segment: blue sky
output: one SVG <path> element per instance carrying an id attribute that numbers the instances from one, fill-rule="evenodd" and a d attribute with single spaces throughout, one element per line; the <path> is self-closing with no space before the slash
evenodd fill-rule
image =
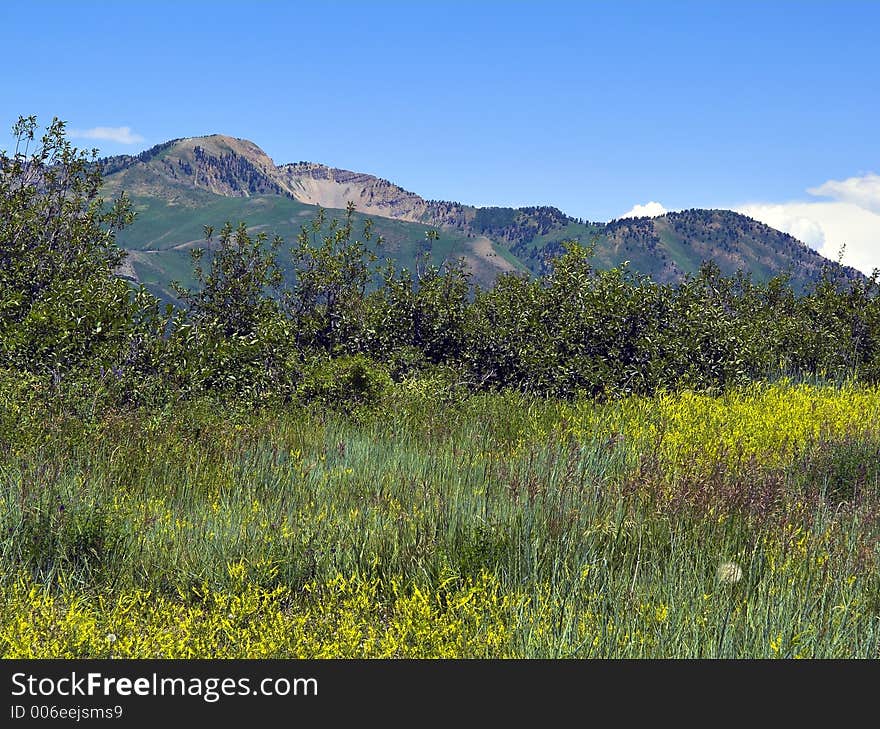
<path id="1" fill-rule="evenodd" d="M 880 59 L 877 48 L 880 2 L 714 2 L 478 2 L 188 2 L 52 2 L 1 0 L 0 27 L 4 28 L 0 148 L 12 149 L 8 131 L 19 114 L 64 118 L 80 147 L 97 147 L 105 154 L 135 152 L 171 138 L 221 132 L 255 141 L 278 163 L 308 160 L 380 175 L 426 197 L 483 205 L 552 204 L 575 216 L 604 221 L 630 212 L 714 206 L 741 210 L 794 234 L 832 258 L 846 242 L 844 261 L 865 270 L 880 265 Z"/>

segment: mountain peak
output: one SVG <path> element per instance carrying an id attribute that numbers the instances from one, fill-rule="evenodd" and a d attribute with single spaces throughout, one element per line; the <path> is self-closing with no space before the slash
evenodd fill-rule
<path id="1" fill-rule="evenodd" d="M 249 140 L 220 134 L 170 140 L 138 155 L 103 159 L 106 189 L 111 195 L 123 190 L 140 199 L 144 209 L 172 209 L 177 217 L 217 204 L 217 198 L 284 197 L 286 202 L 277 204 L 291 212 L 282 223 L 294 225 L 304 211 L 296 206 L 303 204 L 343 211 L 351 201 L 359 214 L 398 222 L 378 223 L 407 261 L 425 246 L 426 227 L 442 231 L 449 239 L 439 248 L 449 253 L 452 239 L 468 257 L 485 284 L 503 270 L 527 268 L 536 273 L 544 271 L 550 258 L 563 250 L 569 240 L 596 241 L 594 264 L 599 268 L 611 268 L 629 260 L 634 270 L 650 275 L 657 282 L 672 283 L 698 271 L 703 261 L 713 260 L 726 275 L 744 269 L 761 281 L 789 271 L 799 289 L 818 279 L 827 260 L 795 238 L 730 210 L 685 210 L 651 218 L 626 218 L 604 223 L 591 223 L 571 217 L 549 205 L 514 208 L 469 206 L 457 202 L 428 200 L 383 178 L 312 162 L 277 165 L 261 148 Z M 269 226 L 256 205 L 245 205 L 249 213 L 240 215 L 261 226 Z M 840 269 L 848 277 L 859 276 L 853 269 Z M 223 203 L 223 210 L 246 208 Z M 146 242 L 134 241 L 139 248 Z"/>
<path id="2" fill-rule="evenodd" d="M 225 155 L 234 155 L 244 157 L 253 163 L 273 170 L 275 165 L 271 158 L 257 145 L 250 140 L 219 134 L 212 134 L 203 136 L 191 137 L 178 140 L 171 148 L 180 153 L 185 153 L 196 148 L 203 150 L 207 154 L 219 157 Z"/>
<path id="3" fill-rule="evenodd" d="M 278 180 L 277 169 L 272 159 L 257 145 L 251 141 L 220 134 L 175 139 L 156 146 L 136 156 L 115 157 L 104 162 L 110 189 L 117 187 L 133 194 L 168 197 L 167 192 L 182 187 L 201 189 L 214 194 L 230 197 L 246 197 L 256 194 L 291 194 Z"/>

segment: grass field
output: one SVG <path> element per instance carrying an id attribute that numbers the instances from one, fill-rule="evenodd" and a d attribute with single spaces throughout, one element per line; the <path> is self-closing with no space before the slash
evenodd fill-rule
<path id="1" fill-rule="evenodd" d="M 88 423 L 5 405 L 0 414 L 0 657 L 725 657 L 878 657 L 880 653 L 880 389 L 781 382 L 713 395 L 688 392 L 607 402 L 556 402 L 503 394 L 446 399 L 429 381 L 403 382 L 380 408 L 347 416 L 296 409 L 246 414 L 207 401 L 156 411 L 112 413 Z"/>

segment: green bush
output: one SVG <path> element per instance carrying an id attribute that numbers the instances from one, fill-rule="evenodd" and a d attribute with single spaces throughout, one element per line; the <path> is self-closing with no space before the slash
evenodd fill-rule
<path id="1" fill-rule="evenodd" d="M 393 382 L 387 370 L 363 354 L 329 359 L 315 359 L 305 366 L 302 378 L 297 388 L 297 395 L 301 401 L 332 410 L 351 411 L 360 407 L 370 407 L 378 405 L 389 392 Z"/>

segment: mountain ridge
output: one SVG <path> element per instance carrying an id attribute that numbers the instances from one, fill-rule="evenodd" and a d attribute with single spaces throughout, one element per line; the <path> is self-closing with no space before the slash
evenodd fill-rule
<path id="1" fill-rule="evenodd" d="M 567 215 L 554 206 L 502 207 L 479 207 L 452 201 L 428 200 L 382 177 L 307 161 L 278 164 L 255 143 L 246 139 L 217 134 L 198 137 L 183 137 L 160 143 L 138 154 L 102 158 L 107 194 L 125 191 L 139 202 L 142 214 L 164 216 L 171 209 L 188 209 L 195 216 L 214 207 L 249 214 L 246 220 L 257 230 L 272 227 L 260 212 L 278 198 L 289 199 L 290 213 L 276 233 L 289 233 L 312 208 L 342 210 L 352 201 L 359 215 L 378 219 L 379 228 L 393 230 L 399 256 L 410 263 L 416 252 L 463 255 L 476 273 L 476 283 L 489 286 L 500 273 L 527 270 L 536 275 L 546 271 L 548 258 L 559 253 L 567 239 L 594 244 L 596 268 L 609 268 L 628 260 L 632 268 L 663 284 L 678 281 L 698 270 L 703 260 L 713 260 L 726 275 L 742 269 L 761 280 L 789 272 L 795 287 L 802 290 L 819 278 L 824 266 L 836 267 L 846 279 L 863 277 L 860 272 L 827 259 L 788 234 L 734 211 L 691 209 L 652 217 L 615 219 L 606 223 L 586 221 Z M 423 240 L 426 228 L 443 230 L 447 240 L 435 250 Z M 145 250 L 153 244 L 125 236 L 126 247 Z M 218 205 L 218 199 L 250 199 L 252 203 Z M 212 219 L 204 222 L 214 225 L 224 222 Z"/>

